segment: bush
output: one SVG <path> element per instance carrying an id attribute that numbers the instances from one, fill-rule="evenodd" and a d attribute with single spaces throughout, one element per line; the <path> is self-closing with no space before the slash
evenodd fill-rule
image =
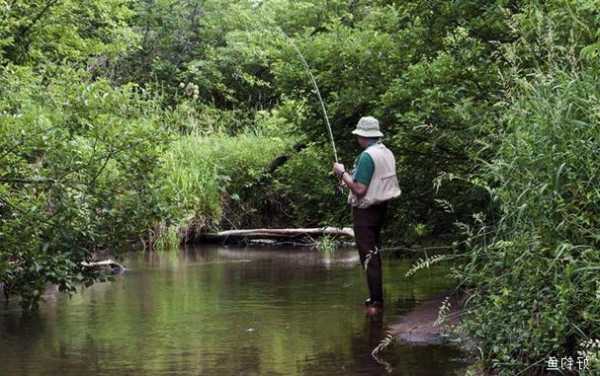
<path id="1" fill-rule="evenodd" d="M 495 228 L 483 228 L 478 240 L 480 245 L 470 255 L 471 261 L 459 271 L 468 285 L 477 286 L 469 303 L 475 309 L 466 324 L 471 333 L 480 341 L 484 356 L 492 367 L 507 375 L 516 373 L 529 365 L 538 364 L 541 370 L 549 356 L 578 358 L 577 352 L 587 340 L 599 337 L 600 303 L 598 296 L 597 272 L 600 268 L 599 238 L 600 218 L 600 159 L 600 115 L 598 73 L 592 69 L 568 71 L 556 69 L 546 74 L 538 73 L 530 81 L 520 80 L 517 95 L 505 116 L 506 129 L 496 157 L 485 171 L 493 197 L 501 203 L 501 217 Z M 483 238 L 492 229 L 493 237 Z"/>
<path id="2" fill-rule="evenodd" d="M 307 148 L 292 156 L 289 161 L 276 172 L 273 190 L 284 209 L 288 224 L 292 226 L 304 227 L 309 226 L 340 225 L 346 225 L 351 222 L 346 202 L 346 196 L 336 196 L 337 179 L 331 175 L 333 156 L 330 146 L 309 145 Z"/>
<path id="3" fill-rule="evenodd" d="M 47 283 L 59 284 L 61 291 L 73 291 L 79 283 L 89 284 L 99 276 L 82 266 L 82 261 L 89 261 L 97 252 L 107 250 L 117 253 L 125 249 L 161 216 L 151 188 L 162 147 L 168 139 L 162 129 L 160 115 L 154 101 L 143 94 L 133 84 L 116 89 L 103 80 L 91 82 L 87 73 L 67 68 L 54 68 L 61 73 L 55 78 L 43 77 L 29 68 L 9 65 L 0 69 L 0 208 L 0 281 L 6 285 L 6 291 L 21 297 L 24 307 L 31 308 L 35 306 Z"/>

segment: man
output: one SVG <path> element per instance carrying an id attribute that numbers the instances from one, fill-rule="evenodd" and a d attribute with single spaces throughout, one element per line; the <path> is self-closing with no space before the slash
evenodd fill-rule
<path id="1" fill-rule="evenodd" d="M 346 172 L 343 164 L 334 163 L 333 168 L 334 172 L 350 190 L 348 201 L 352 208 L 352 214 L 355 239 L 358 248 L 361 264 L 366 271 L 368 288 L 370 295 L 365 304 L 370 308 L 383 308 L 383 300 L 381 258 L 379 252 L 381 245 L 380 234 L 385 218 L 389 200 L 400 196 L 401 192 L 396 175 L 395 159 L 393 153 L 381 143 L 382 134 L 379 127 L 379 123 L 376 118 L 369 116 L 360 119 L 356 128 L 352 133 L 356 135 L 358 143 L 365 150 L 357 157 L 352 174 Z"/>

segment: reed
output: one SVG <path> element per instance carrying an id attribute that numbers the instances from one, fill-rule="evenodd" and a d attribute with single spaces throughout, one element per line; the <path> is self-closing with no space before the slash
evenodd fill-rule
<path id="1" fill-rule="evenodd" d="M 333 255 L 337 249 L 337 243 L 334 237 L 326 235 L 324 235 L 317 241 L 316 246 L 319 251 L 327 255 Z"/>

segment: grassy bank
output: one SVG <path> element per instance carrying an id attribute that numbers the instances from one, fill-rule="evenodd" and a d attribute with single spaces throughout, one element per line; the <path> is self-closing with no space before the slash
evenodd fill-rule
<path id="1" fill-rule="evenodd" d="M 291 148 L 289 139 L 261 134 L 255 130 L 232 136 L 221 134 L 183 136 L 171 144 L 163 157 L 163 162 L 156 188 L 162 204 L 168 206 L 171 213 L 171 219 L 161 227 L 158 241 L 160 247 L 168 245 L 161 237 L 166 236 L 170 243 L 184 241 L 189 237 L 205 231 L 236 227 L 242 223 L 259 222 L 259 218 L 251 218 L 264 210 L 260 184 L 269 176 L 269 165 Z M 173 236 L 174 231 L 178 236 Z"/>
<path id="2" fill-rule="evenodd" d="M 597 232 L 600 225 L 600 208 L 598 142 L 600 138 L 598 98 L 600 94 L 599 77 L 595 70 L 557 71 L 539 73 L 530 81 L 522 81 L 505 117 L 507 126 L 496 158 L 485 171 L 489 189 L 501 205 L 500 221 L 482 223 L 475 236 L 477 246 L 469 253 L 470 261 L 461 270 L 461 280 L 474 288 L 467 308 L 475 310 L 468 315 L 465 326 L 479 341 L 484 359 L 490 359 L 488 366 L 506 375 L 517 374 L 533 364 L 533 370 L 543 370 L 549 357 L 580 359 L 587 357 L 591 369 L 599 369 L 598 350 L 590 341 L 600 336 L 600 306 L 597 273 L 600 268 L 599 238 Z"/>

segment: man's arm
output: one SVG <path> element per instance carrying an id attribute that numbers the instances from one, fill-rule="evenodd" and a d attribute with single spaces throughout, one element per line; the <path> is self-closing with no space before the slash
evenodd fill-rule
<path id="1" fill-rule="evenodd" d="M 333 169 L 335 174 L 340 178 L 343 182 L 353 193 L 355 195 L 359 198 L 365 195 L 367 189 L 369 187 L 359 182 L 354 180 L 351 174 L 346 171 L 343 164 L 338 163 L 334 163 Z"/>
<path id="2" fill-rule="evenodd" d="M 355 195 L 359 198 L 360 198 L 365 195 L 368 187 L 361 183 L 357 181 L 354 181 L 353 178 L 348 172 L 344 171 L 341 178 L 342 180 Z"/>

